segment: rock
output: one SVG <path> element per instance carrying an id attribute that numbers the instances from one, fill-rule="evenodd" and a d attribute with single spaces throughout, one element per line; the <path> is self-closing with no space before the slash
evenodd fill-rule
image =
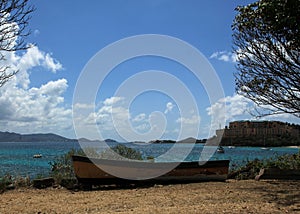
<path id="1" fill-rule="evenodd" d="M 60 182 L 61 186 L 62 186 L 68 189 L 73 189 L 77 187 L 77 179 L 62 179 L 61 184 Z"/>
<path id="2" fill-rule="evenodd" d="M 45 188 L 52 186 L 53 186 L 54 182 L 54 178 L 50 177 L 48 178 L 37 179 L 33 180 L 33 187 L 38 188 L 40 189 Z"/>
<path id="3" fill-rule="evenodd" d="M 276 168 L 268 168 L 264 169 L 261 169 L 259 173 L 255 178 L 256 180 L 265 179 L 270 179 L 287 180 L 300 180 L 300 170 L 281 169 Z"/>
<path id="4" fill-rule="evenodd" d="M 15 185 L 13 184 L 9 184 L 6 188 L 7 190 L 11 190 L 15 189 Z"/>

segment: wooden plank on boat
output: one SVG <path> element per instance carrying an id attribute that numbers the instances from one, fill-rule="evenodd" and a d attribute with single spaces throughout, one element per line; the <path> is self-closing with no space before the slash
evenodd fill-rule
<path id="1" fill-rule="evenodd" d="M 229 160 L 219 160 L 200 163 L 198 161 L 192 162 L 167 162 L 169 163 L 159 162 L 125 161 L 97 159 L 80 156 L 72 156 L 74 171 L 79 182 L 86 183 L 101 183 L 105 184 L 107 183 L 122 182 L 130 180 L 133 182 L 142 182 L 149 175 L 156 175 L 157 172 L 159 176 L 155 177 L 150 176 L 146 181 L 170 181 L 174 180 L 181 181 L 189 181 L 214 180 L 223 181 L 227 179 L 229 164 Z M 130 177 L 130 179 L 125 179 L 115 175 L 108 173 L 111 170 L 115 172 L 127 173 L 125 177 L 128 176 L 137 175 L 137 177 Z"/>

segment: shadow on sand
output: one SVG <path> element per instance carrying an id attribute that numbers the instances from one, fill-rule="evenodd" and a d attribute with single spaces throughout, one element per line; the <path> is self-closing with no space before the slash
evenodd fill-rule
<path id="1" fill-rule="evenodd" d="M 298 180 L 266 180 L 262 181 L 256 181 L 259 182 L 263 182 L 267 185 L 261 185 L 258 187 L 254 187 L 249 188 L 245 187 L 241 187 L 241 190 L 258 193 L 262 194 L 264 199 L 269 203 L 273 203 L 276 204 L 281 207 L 295 206 L 293 211 L 300 211 L 300 181 Z"/>

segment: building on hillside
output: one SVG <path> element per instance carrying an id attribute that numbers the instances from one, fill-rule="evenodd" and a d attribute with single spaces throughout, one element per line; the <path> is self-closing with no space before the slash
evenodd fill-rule
<path id="1" fill-rule="evenodd" d="M 222 136 L 223 141 L 235 139 L 260 139 L 258 140 L 265 139 L 283 139 L 281 138 L 289 139 L 293 139 L 299 142 L 300 136 L 300 125 L 291 124 L 278 121 L 235 121 L 229 123 L 229 127 L 227 126 L 223 129 L 217 130 L 216 133 L 217 136 Z"/>

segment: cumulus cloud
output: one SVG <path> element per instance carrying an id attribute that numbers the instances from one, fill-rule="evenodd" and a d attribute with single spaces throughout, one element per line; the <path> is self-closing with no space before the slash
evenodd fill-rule
<path id="1" fill-rule="evenodd" d="M 253 107 L 253 103 L 247 99 L 240 95 L 236 94 L 232 96 L 228 96 L 219 100 L 219 101 L 215 103 L 211 106 L 206 109 L 208 114 L 208 115 L 214 117 L 213 120 L 212 129 L 216 130 L 220 128 L 220 121 L 224 121 L 229 122 L 229 121 L 245 119 L 250 119 L 251 117 L 249 113 L 248 114 L 249 109 Z"/>
<path id="2" fill-rule="evenodd" d="M 15 82 L 12 84 L 18 85 L 25 89 L 28 89 L 30 83 L 29 72 L 32 68 L 41 67 L 45 70 L 49 70 L 54 73 L 63 68 L 61 63 L 56 60 L 57 59 L 52 58 L 50 54 L 42 51 L 36 46 L 33 46 L 27 50 L 23 55 L 18 55 L 14 52 L 2 52 L 6 60 L 0 60 L 0 66 L 9 66 L 8 72 L 10 73 L 14 71 L 18 71 L 18 74 L 14 76 L 10 82 Z"/>
<path id="3" fill-rule="evenodd" d="M 176 120 L 177 123 L 182 123 L 184 125 L 195 125 L 200 123 L 200 116 L 196 115 L 192 115 L 191 117 L 181 117 Z"/>
<path id="4" fill-rule="evenodd" d="M 173 133 L 177 132 L 179 136 L 178 135 L 179 139 L 177 140 L 181 140 L 190 137 L 198 138 L 200 127 L 201 118 L 199 115 L 195 114 L 191 114 L 184 117 L 182 116 L 176 119 L 178 120 L 174 121 L 178 124 L 179 124 L 180 130 L 179 128 L 175 128 L 173 131 Z"/>
<path id="5" fill-rule="evenodd" d="M 238 94 L 234 94 L 233 96 L 228 96 L 220 100 L 216 103 L 206 109 L 209 116 L 214 116 L 215 118 L 212 125 L 212 130 L 220 129 L 218 121 L 226 120 L 226 123 L 237 120 L 258 120 L 258 119 L 250 113 L 255 113 L 255 109 L 261 112 L 263 112 L 266 107 L 262 108 L 257 106 L 254 102 Z M 271 120 L 287 121 L 291 123 L 300 123 L 299 119 L 289 114 L 280 114 L 278 115 L 272 115 L 265 117 L 259 118 L 259 120 Z M 225 115 L 224 113 L 225 108 Z"/>
<path id="6" fill-rule="evenodd" d="M 144 113 L 140 113 L 142 114 L 138 114 L 138 115 L 134 117 L 132 121 L 135 122 L 140 122 L 145 121 L 146 117 L 146 114 Z"/>
<path id="7" fill-rule="evenodd" d="M 166 114 L 172 111 L 174 107 L 174 104 L 172 102 L 168 102 L 166 105 L 166 110 L 165 108 L 164 114 Z"/>
<path id="8" fill-rule="evenodd" d="M 75 106 L 77 110 L 82 112 L 82 115 L 78 114 L 75 114 L 80 116 L 80 118 L 75 118 L 78 122 L 85 130 L 87 126 L 88 125 L 93 125 L 97 124 L 98 125 L 100 130 L 113 130 L 115 126 L 115 123 L 121 124 L 125 124 L 128 119 L 130 119 L 130 116 L 129 111 L 124 105 L 123 107 L 124 102 L 120 102 L 125 99 L 122 97 L 111 97 L 106 99 L 105 99 L 102 106 L 96 109 L 96 112 L 92 107 L 91 109 L 92 105 L 82 104 L 76 104 Z M 84 115 L 85 112 L 80 110 L 88 110 L 88 116 Z M 126 127 L 128 126 L 123 126 Z"/>
<path id="9" fill-rule="evenodd" d="M 104 100 L 106 101 L 103 102 L 105 106 L 107 106 L 115 104 L 125 99 L 122 97 L 111 97 Z"/>
<path id="10" fill-rule="evenodd" d="M 77 110 L 81 113 L 77 114 L 76 123 L 78 122 L 78 126 L 80 137 L 84 137 L 82 135 L 91 136 L 96 139 L 114 138 L 121 140 L 123 140 L 119 138 L 123 137 L 125 141 L 129 140 L 135 141 L 140 140 L 147 141 L 155 139 L 160 133 L 165 131 L 165 117 L 163 113 L 164 109 L 162 112 L 157 111 L 150 114 L 142 113 L 136 114 L 136 115 L 129 111 L 128 105 L 128 100 L 124 97 L 111 97 L 104 100 L 98 107 L 95 111 L 91 109 L 88 113 L 84 112 L 86 111 L 85 105 L 80 104 Z M 171 110 L 170 104 L 168 104 L 169 110 Z M 89 132 L 94 129 L 93 133 Z M 97 133 L 94 131 L 97 130 Z"/>
<path id="11" fill-rule="evenodd" d="M 213 59 L 215 59 L 226 62 L 230 62 L 235 63 L 237 61 L 237 57 L 236 54 L 232 53 L 233 52 L 223 51 L 218 51 L 220 52 L 215 52 L 208 58 Z"/>
<path id="12" fill-rule="evenodd" d="M 48 70 L 52 72 L 55 72 L 62 69 L 62 65 L 49 54 L 42 51 L 37 47 L 33 46 L 24 53 L 19 55 L 14 52 L 4 53 L 6 60 L 1 62 L 2 66 L 9 65 L 10 69 L 19 71 L 14 77 L 3 86 L 1 87 L 0 94 L 0 116 L 0 128 L 3 130 L 26 133 L 39 132 L 50 132 L 61 133 L 62 130 L 71 129 L 72 126 L 71 119 L 72 114 L 71 109 L 66 108 L 63 104 L 64 100 L 64 94 L 68 86 L 67 80 L 65 79 L 52 80 L 38 87 L 30 87 L 30 70 L 36 67 L 41 67 L 41 70 Z"/>

